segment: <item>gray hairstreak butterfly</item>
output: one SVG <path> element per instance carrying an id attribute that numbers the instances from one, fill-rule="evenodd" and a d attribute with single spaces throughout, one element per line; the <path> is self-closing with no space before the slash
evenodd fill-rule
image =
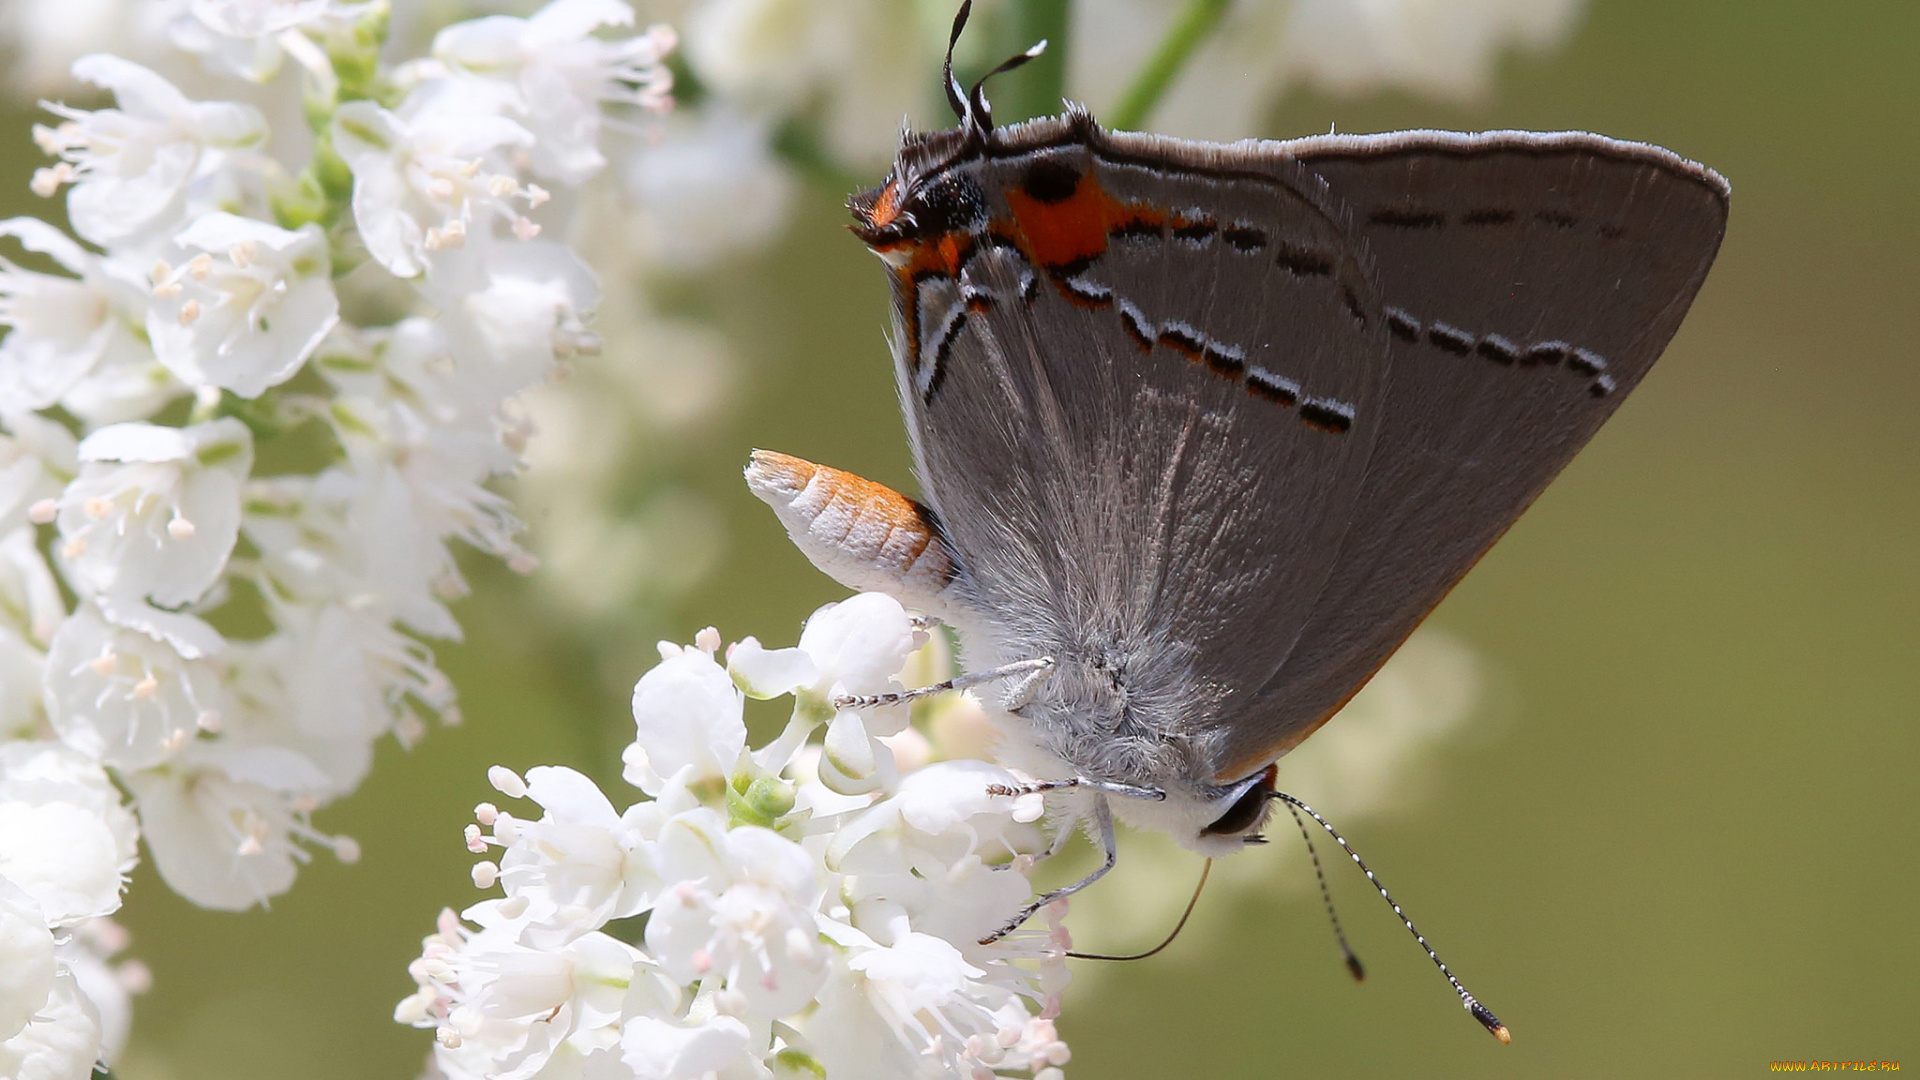
<path id="1" fill-rule="evenodd" d="M 1224 854 L 1257 840 L 1274 801 L 1326 821 L 1274 786 L 1275 762 L 1340 709 L 1596 431 L 1664 350 L 1703 281 L 1723 235 L 1730 188 L 1716 172 L 1657 147 L 1580 133 L 1414 131 L 1216 144 L 1101 129 L 1085 110 L 996 128 L 980 84 L 966 92 L 946 75 L 957 129 L 906 136 L 886 183 L 851 200 L 856 235 L 884 260 L 893 289 L 895 373 L 924 502 L 799 458 L 757 451 L 746 476 L 816 566 L 850 588 L 880 590 L 957 628 L 974 683 L 999 678 L 1008 763 L 1069 791 L 1114 860 L 1113 819 L 1165 831 L 1201 854 Z M 1440 965 L 1468 1009 L 1505 1042 L 1507 1031 Z"/>

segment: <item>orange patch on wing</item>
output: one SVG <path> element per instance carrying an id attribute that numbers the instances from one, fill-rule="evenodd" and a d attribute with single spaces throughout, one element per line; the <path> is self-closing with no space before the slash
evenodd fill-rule
<path id="1" fill-rule="evenodd" d="M 1082 174 L 1070 196 L 1054 202 L 1044 202 L 1017 188 L 1006 189 L 1005 195 L 1028 254 L 1040 266 L 1051 269 L 1097 257 L 1105 252 L 1108 242 L 1108 228 L 1115 211 L 1123 211 L 1123 207 L 1106 194 L 1091 174 Z"/>

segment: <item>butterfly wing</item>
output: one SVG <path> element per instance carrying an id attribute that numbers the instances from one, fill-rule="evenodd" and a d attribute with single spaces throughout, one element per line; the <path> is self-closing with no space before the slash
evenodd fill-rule
<path id="1" fill-rule="evenodd" d="M 1339 556 L 1303 630 L 1263 687 L 1230 719 L 1231 745 L 1221 775 L 1249 774 L 1306 736 L 1352 695 L 1605 421 L 1666 347 L 1704 279 L 1724 232 L 1730 190 L 1719 175 L 1661 149 L 1584 134 L 1402 132 L 1375 136 L 1329 136 L 1282 143 L 1282 148 L 1326 179 L 1369 247 L 1392 332 L 1390 363 L 1376 406 L 1380 427 Z"/>
<path id="2" fill-rule="evenodd" d="M 924 494 L 937 512 L 971 606 L 987 614 L 988 661 L 1050 655 L 1058 662 L 1036 722 L 1039 737 L 1082 740 L 1052 749 L 1082 769 L 1114 777 L 1194 774 L 1199 762 L 1162 761 L 1167 730 L 1217 738 L 1221 709 L 1269 676 L 1306 626 L 1355 511 L 1376 437 L 1388 331 L 1348 224 L 1311 175 L 1258 147 L 1216 147 L 1042 124 L 1013 129 L 1016 144 L 966 166 L 967 197 L 985 201 L 984 226 L 963 237 L 926 236 L 897 272 L 899 381 Z"/>

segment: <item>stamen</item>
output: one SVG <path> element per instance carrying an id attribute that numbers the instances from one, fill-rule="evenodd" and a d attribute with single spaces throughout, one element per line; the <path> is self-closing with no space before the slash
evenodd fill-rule
<path id="1" fill-rule="evenodd" d="M 198 319 L 201 313 L 201 306 L 197 299 L 188 299 L 182 306 L 178 314 L 178 320 L 181 325 L 190 325 Z M 177 292 L 180 287 L 176 284 L 171 287 Z"/>
<path id="2" fill-rule="evenodd" d="M 196 534 L 196 528 L 192 522 L 184 517 L 177 516 L 168 522 L 167 530 L 169 535 L 176 541 L 185 541 L 190 539 Z"/>
<path id="3" fill-rule="evenodd" d="M 515 771 L 496 764 L 488 769 L 487 776 L 489 783 L 497 790 L 511 798 L 524 798 L 528 790 L 525 782 Z"/>
<path id="4" fill-rule="evenodd" d="M 205 280 L 212 272 L 213 261 L 210 254 L 203 252 L 194 256 L 186 265 L 187 271 L 195 281 Z"/>

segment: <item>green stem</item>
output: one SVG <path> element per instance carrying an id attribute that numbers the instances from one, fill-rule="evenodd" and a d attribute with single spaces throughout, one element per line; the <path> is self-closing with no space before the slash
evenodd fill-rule
<path id="1" fill-rule="evenodd" d="M 996 109 L 996 119 L 1003 124 L 1056 113 L 1062 109 L 1068 52 L 1071 0 L 1020 0 L 1016 7 L 1016 41 L 1010 44 L 1015 51 L 1023 50 L 1043 39 L 1049 43 L 1046 52 L 1010 76 L 1005 110 Z"/>
<path id="2" fill-rule="evenodd" d="M 1144 125 L 1168 88 L 1197 48 L 1218 26 L 1230 5 L 1231 0 L 1189 0 L 1154 54 L 1140 71 L 1124 95 L 1111 118 L 1111 126 L 1116 129 L 1136 130 Z"/>

